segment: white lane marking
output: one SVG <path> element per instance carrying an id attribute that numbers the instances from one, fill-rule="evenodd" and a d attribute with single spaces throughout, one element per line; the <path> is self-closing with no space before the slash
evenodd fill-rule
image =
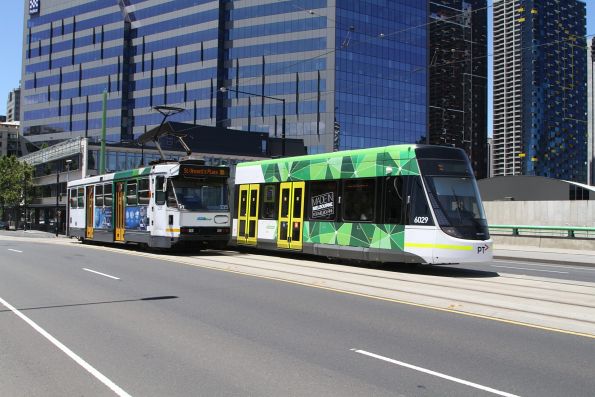
<path id="1" fill-rule="evenodd" d="M 107 277 L 117 280 L 120 280 L 120 278 L 103 273 L 89 269 L 85 268 L 82 268 L 82 270 L 83 270 L 97 274 Z"/>
<path id="2" fill-rule="evenodd" d="M 8 249 L 8 251 L 13 251 L 14 252 L 21 253 L 24 252 L 19 250 L 13 249 Z"/>
<path id="3" fill-rule="evenodd" d="M 105 385 L 108 387 L 119 396 L 124 396 L 129 397 L 131 396 L 118 386 L 75 353 L 26 316 L 17 309 L 0 297 L 0 303 L 1 303 L 19 317 L 67 355 Z"/>
<path id="4" fill-rule="evenodd" d="M 543 270 L 527 268 L 516 267 L 506 266 L 495 265 L 491 265 L 492 267 L 503 268 L 513 269 L 520 270 L 525 270 L 537 272 L 557 273 L 562 274 L 569 274 L 569 272 L 558 271 L 548 270 Z"/>
<path id="5" fill-rule="evenodd" d="M 572 270 L 591 271 L 595 271 L 595 268 L 586 266 L 582 267 L 559 265 L 538 264 L 533 262 L 526 262 L 506 260 L 494 260 L 494 262 L 501 263 L 517 264 L 522 265 L 542 267 L 553 268 L 568 269 Z"/>
<path id="6" fill-rule="evenodd" d="M 509 397 L 518 397 L 520 396 L 498 390 L 471 382 L 434 371 L 399 361 L 386 357 L 372 353 L 362 350 L 355 349 L 351 349 L 353 352 L 364 355 L 384 361 L 401 366 L 435 376 L 455 382 L 459 383 L 475 388 L 495 394 L 502 396 Z"/>

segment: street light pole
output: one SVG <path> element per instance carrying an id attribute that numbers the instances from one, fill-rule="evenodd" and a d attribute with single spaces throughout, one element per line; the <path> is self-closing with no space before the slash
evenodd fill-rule
<path id="1" fill-rule="evenodd" d="M 69 228 L 70 216 L 69 218 L 70 199 L 68 186 L 69 180 L 69 174 L 70 168 L 72 161 L 72 159 L 67 159 L 66 162 L 65 160 L 67 173 L 66 178 L 67 176 L 66 195 L 67 199 L 65 208 L 66 218 L 65 232 L 66 236 L 68 236 Z"/>
<path id="2" fill-rule="evenodd" d="M 24 217 L 24 223 L 23 230 L 26 231 L 27 223 L 27 206 L 26 187 L 27 189 L 26 180 L 26 175 L 24 171 L 23 174 L 23 197 Z"/>
<path id="3" fill-rule="evenodd" d="M 231 88 L 222 87 L 218 90 L 223 93 L 228 91 L 254 96 L 280 101 L 282 102 L 283 111 L 282 114 L 282 131 L 281 135 L 282 141 L 282 156 L 285 156 L 285 148 L 286 126 L 286 99 L 282 98 L 273 97 L 265 95 L 253 93 L 248 92 Z"/>
<path id="4" fill-rule="evenodd" d="M 59 233 L 58 229 L 59 219 L 59 183 L 60 177 L 59 172 L 58 163 L 56 163 L 56 197 L 55 218 L 55 236 L 58 237 L 58 233 Z"/>

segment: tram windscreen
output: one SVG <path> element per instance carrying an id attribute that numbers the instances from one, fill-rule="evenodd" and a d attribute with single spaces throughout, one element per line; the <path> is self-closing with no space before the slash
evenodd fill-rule
<path id="1" fill-rule="evenodd" d="M 427 159 L 429 160 L 419 160 L 420 167 L 438 223 L 444 232 L 458 238 L 482 240 L 488 239 L 489 235 L 486 217 L 484 212 L 476 182 L 467 161 Z"/>
<path id="2" fill-rule="evenodd" d="M 181 208 L 192 211 L 225 211 L 229 210 L 228 201 L 227 183 L 197 181 L 195 180 L 173 180 L 172 182 L 175 192 L 175 196 Z"/>

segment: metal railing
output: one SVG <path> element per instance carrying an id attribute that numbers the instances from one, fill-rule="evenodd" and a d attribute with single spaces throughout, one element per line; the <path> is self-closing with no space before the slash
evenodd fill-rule
<path id="1" fill-rule="evenodd" d="M 489 225 L 490 232 L 494 231 L 495 235 L 525 236 L 528 237 L 555 237 L 591 239 L 595 239 L 595 227 L 567 226 L 545 226 L 523 225 Z M 497 233 L 500 231 L 509 231 L 509 234 L 505 234 Z"/>

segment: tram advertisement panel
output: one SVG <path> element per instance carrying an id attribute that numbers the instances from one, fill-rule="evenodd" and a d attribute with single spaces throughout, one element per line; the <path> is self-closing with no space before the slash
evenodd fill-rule
<path id="1" fill-rule="evenodd" d="M 112 207 L 95 207 L 94 222 L 94 229 L 111 229 L 112 227 L 111 223 L 112 219 Z"/>
<path id="2" fill-rule="evenodd" d="M 318 195 L 311 198 L 311 218 L 315 219 L 322 218 L 327 218 L 334 215 L 334 192 L 328 192 L 323 194 Z"/>
<path id="3" fill-rule="evenodd" d="M 125 216 L 125 228 L 129 230 L 138 230 L 145 231 L 147 227 L 148 219 L 147 210 L 147 206 L 130 206 L 126 207 Z"/>

